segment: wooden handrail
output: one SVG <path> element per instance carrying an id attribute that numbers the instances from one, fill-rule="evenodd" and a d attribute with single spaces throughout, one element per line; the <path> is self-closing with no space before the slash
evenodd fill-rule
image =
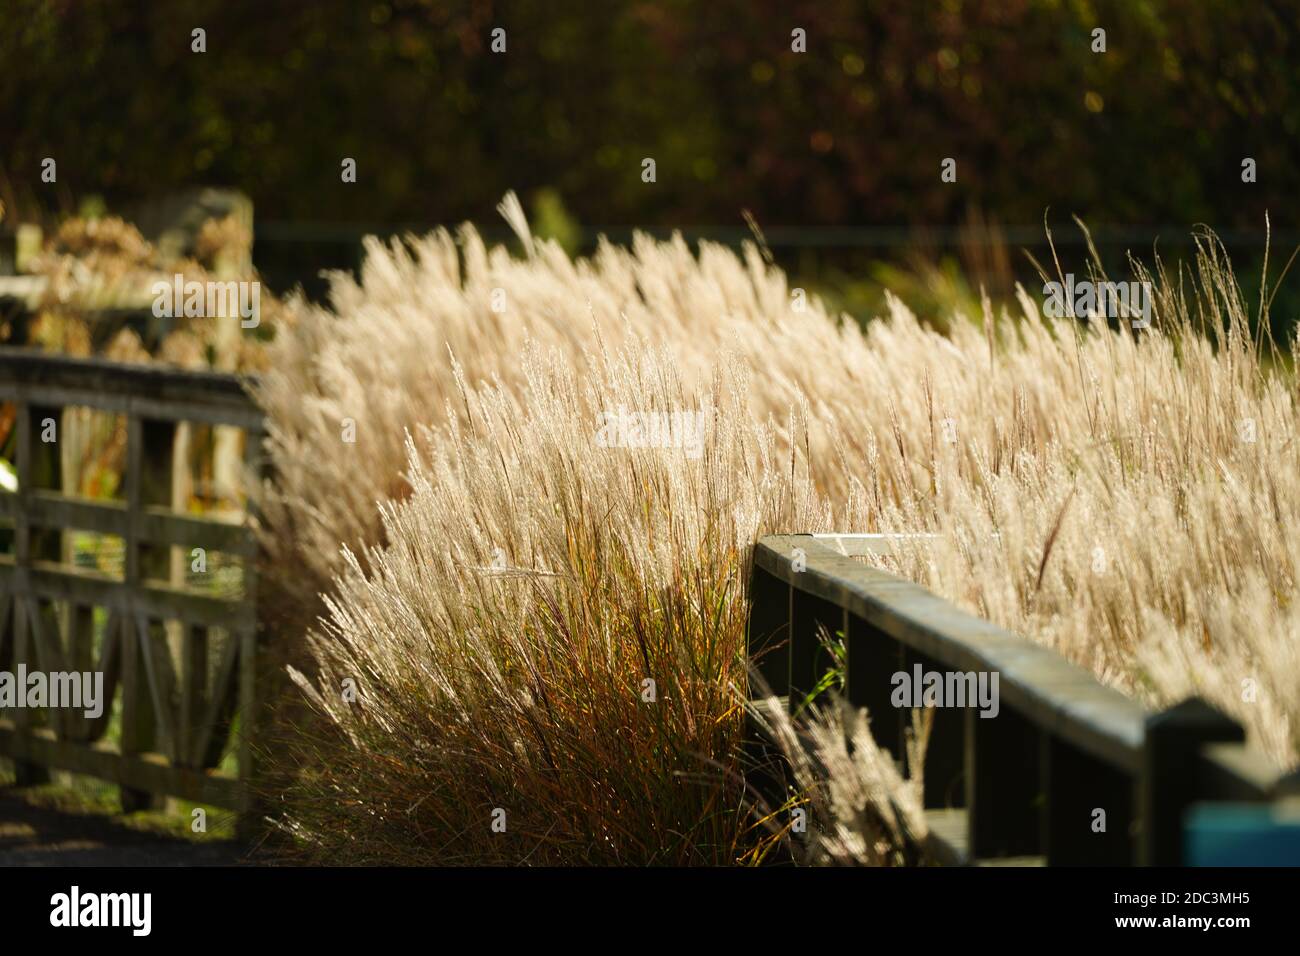
<path id="1" fill-rule="evenodd" d="M 263 416 L 248 391 L 256 379 L 218 372 L 189 370 L 154 364 L 124 364 L 97 358 L 84 358 L 50 354 L 34 348 L 0 347 L 0 401 L 24 400 L 32 404 L 58 407 L 79 406 L 130 414 L 161 421 L 190 421 L 260 429 Z"/>
<path id="2" fill-rule="evenodd" d="M 950 820 L 953 811 L 965 811 L 965 845 L 946 854 L 953 858 L 1038 858 L 1049 863 L 1180 863 L 1182 815 L 1189 804 L 1208 799 L 1269 800 L 1279 777 L 1259 751 L 1246 744 L 1241 726 L 1198 699 L 1154 714 L 1051 650 L 965 612 L 923 588 L 832 549 L 833 536 L 768 535 L 754 546 L 750 590 L 749 652 L 759 679 L 778 697 L 801 701 L 830 662 L 817 635 L 840 635 L 847 651 L 846 694 L 853 705 L 868 707 L 876 740 L 897 756 L 902 752 L 903 713 L 891 701 L 895 675 L 913 670 L 997 674 L 999 698 L 996 717 L 979 716 L 975 707 L 936 709 L 925 773 L 926 807 Z M 853 547 L 853 554 L 879 553 L 874 540 L 870 548 Z"/>

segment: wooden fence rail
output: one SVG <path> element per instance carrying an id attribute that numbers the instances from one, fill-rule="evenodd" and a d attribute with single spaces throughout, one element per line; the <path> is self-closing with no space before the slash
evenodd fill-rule
<path id="1" fill-rule="evenodd" d="M 126 810 L 148 806 L 163 794 L 236 810 L 246 824 L 250 807 L 251 742 L 256 704 L 256 542 L 247 507 L 219 515 L 183 514 L 189 498 L 186 481 L 191 423 L 242 430 L 246 474 L 258 475 L 263 417 L 236 376 L 48 355 L 29 349 L 0 348 L 0 403 L 11 403 L 15 416 L 11 447 L 17 476 L 17 491 L 0 491 L 0 522 L 12 523 L 12 551 L 0 554 L 0 671 L 102 672 L 106 705 L 98 720 L 68 709 L 0 709 L 0 755 L 13 760 L 19 783 L 40 782 L 52 768 L 100 777 L 119 785 Z M 83 498 L 68 487 L 59 442 L 69 434 L 74 409 L 83 407 L 122 416 L 127 434 L 121 498 Z M 122 541 L 123 567 L 120 575 L 69 563 L 73 531 L 118 536 Z M 189 585 L 185 577 L 193 553 L 206 562 L 227 554 L 243 585 L 237 596 Z M 228 746 L 233 745 L 239 769 L 235 777 L 217 769 Z"/>
<path id="2" fill-rule="evenodd" d="M 774 534 L 754 546 L 748 651 L 772 693 L 789 701 L 802 700 L 831 665 L 818 635 L 841 635 L 847 651 L 846 694 L 852 704 L 868 707 L 875 740 L 899 758 L 908 710 L 893 706 L 894 674 L 914 671 L 998 673 L 999 711 L 995 717 L 981 717 L 976 706 L 936 708 L 925 770 L 924 798 L 931 829 L 931 849 L 947 863 L 1010 861 L 1056 865 L 1178 865 L 1184 862 L 1183 818 L 1191 805 L 1217 801 L 1264 802 L 1291 790 L 1293 778 L 1280 778 L 1262 754 L 1246 744 L 1242 726 L 1197 698 L 1153 714 L 1054 652 L 965 613 L 931 593 L 857 559 L 879 549 L 876 541 L 855 552 L 853 536 L 842 537 L 833 551 L 824 537 Z M 1094 827 L 1097 809 L 1105 811 L 1104 833 Z"/>

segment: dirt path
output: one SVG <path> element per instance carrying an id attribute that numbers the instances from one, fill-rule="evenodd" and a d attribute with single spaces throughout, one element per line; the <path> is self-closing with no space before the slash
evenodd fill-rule
<path id="1" fill-rule="evenodd" d="M 0 788 L 0 866 L 211 866 L 236 865 L 244 861 L 245 847 L 234 841 L 193 842 L 163 834 L 144 832 L 130 827 L 112 816 L 89 813 L 69 813 L 34 805 L 17 793 Z"/>

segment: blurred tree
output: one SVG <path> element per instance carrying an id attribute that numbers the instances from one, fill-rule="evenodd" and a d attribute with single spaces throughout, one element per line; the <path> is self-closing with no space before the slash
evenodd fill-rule
<path id="1" fill-rule="evenodd" d="M 765 226 L 954 223 L 974 204 L 1006 223 L 1037 224 L 1045 207 L 1091 221 L 1259 227 L 1268 208 L 1276 228 L 1294 227 L 1289 201 L 1300 175 L 1299 0 L 945 0 L 921 5 L 869 0 L 608 0 L 600 5 L 482 0 L 280 3 L 257 0 L 120 1 L 4 0 L 0 41 L 0 198 L 21 209 L 74 209 L 74 196 L 102 192 L 112 209 L 119 199 L 198 183 L 234 186 L 253 196 L 259 219 L 403 224 L 485 219 L 508 187 L 527 195 L 550 186 L 584 225 L 734 225 L 745 207 Z M 40 162 L 46 155 L 58 159 L 58 183 L 41 183 Z M 1242 157 L 1258 160 L 1258 183 L 1241 183 Z M 940 183 L 942 158 L 957 159 L 958 183 Z M 341 182 L 342 158 L 357 159 L 357 183 Z M 657 183 L 640 181 L 643 157 L 656 158 Z M 791 30 L 806 30 L 807 53 L 791 52 Z M 489 33 L 504 28 L 507 52 L 491 52 Z M 191 30 L 206 30 L 206 53 L 191 52 Z M 1091 51 L 1095 27 L 1106 29 L 1107 52 Z"/>

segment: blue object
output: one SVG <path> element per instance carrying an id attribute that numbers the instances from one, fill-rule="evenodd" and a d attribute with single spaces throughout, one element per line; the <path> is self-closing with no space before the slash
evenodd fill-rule
<path id="1" fill-rule="evenodd" d="M 1246 804 L 1222 803 L 1193 805 L 1186 815 L 1184 833 L 1184 860 L 1188 866 L 1300 866 L 1300 801 L 1289 800 L 1270 804 Z"/>

